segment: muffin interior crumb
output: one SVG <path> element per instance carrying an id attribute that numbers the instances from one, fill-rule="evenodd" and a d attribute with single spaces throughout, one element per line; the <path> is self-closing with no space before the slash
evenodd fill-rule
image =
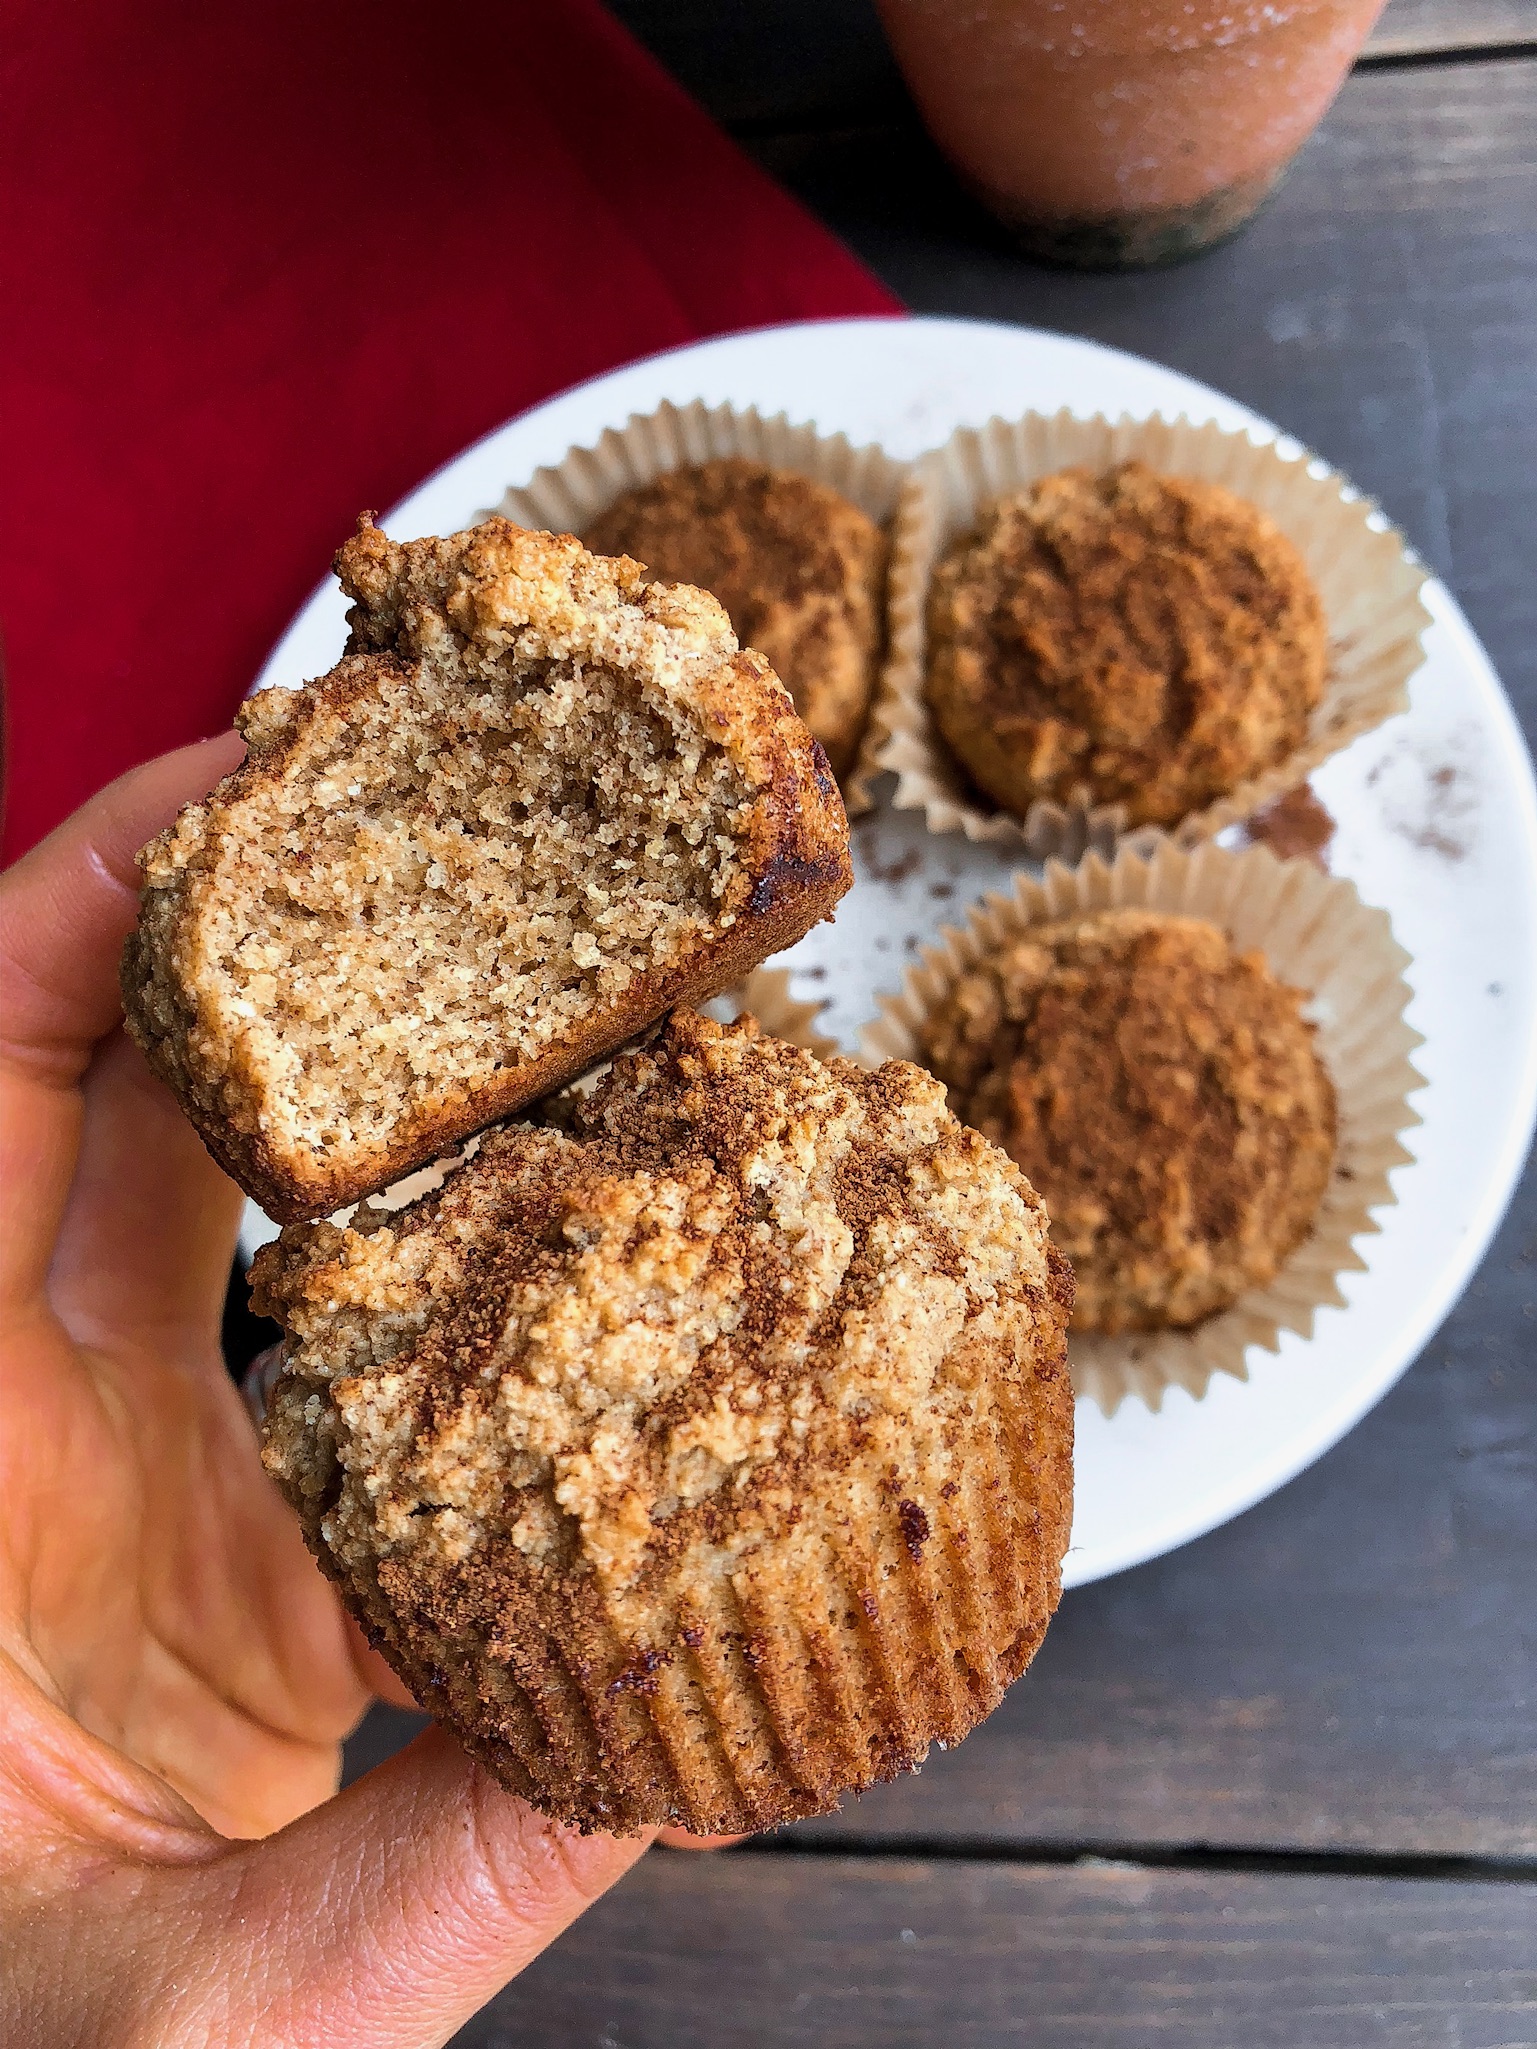
<path id="1" fill-rule="evenodd" d="M 731 759 L 676 707 L 644 698 L 630 681 L 591 665 L 511 656 L 484 674 L 438 658 L 391 671 L 380 688 L 360 692 L 291 767 L 278 794 L 245 805 L 243 858 L 226 872 L 208 924 L 216 1006 L 240 1026 L 247 1059 L 270 1075 L 270 1117 L 313 1147 L 347 1147 L 383 1139 L 424 1086 L 447 1089 L 542 1048 L 598 1001 L 614 997 L 723 918 L 739 862 L 736 836 L 745 792 Z"/>

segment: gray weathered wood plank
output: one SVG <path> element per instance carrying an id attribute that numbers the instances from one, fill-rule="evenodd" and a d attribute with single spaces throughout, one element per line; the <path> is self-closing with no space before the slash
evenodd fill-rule
<path id="1" fill-rule="evenodd" d="M 1371 57 L 1421 55 L 1537 42 L 1537 0 L 1390 0 L 1366 45 Z"/>
<path id="2" fill-rule="evenodd" d="M 984 2049 L 1028 2042 L 1049 2049 L 1126 2049 L 1167 2041 L 1188 2049 L 1507 2049 L 1537 2041 L 1537 1887 L 1300 1876 L 1197 1873 L 1105 1866 L 1045 1867 L 733 1856 L 713 1859 L 656 1852 L 458 2036 L 456 2049 L 576 2049 L 739 2049 L 753 2045 Z"/>

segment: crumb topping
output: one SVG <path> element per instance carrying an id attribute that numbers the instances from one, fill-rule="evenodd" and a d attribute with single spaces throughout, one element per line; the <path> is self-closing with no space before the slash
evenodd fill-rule
<path id="1" fill-rule="evenodd" d="M 1068 469 L 993 503 L 938 564 L 930 593 L 928 695 L 941 731 L 981 786 L 1001 804 L 1022 814 L 1037 799 L 1126 803 L 1132 822 L 1170 824 L 1296 749 L 1323 691 L 1327 664 L 1326 624 L 1316 590 L 1297 549 L 1264 514 L 1216 484 L 1159 475 L 1137 460 L 1100 474 Z"/>
<path id="2" fill-rule="evenodd" d="M 552 1574 L 594 1572 L 610 1596 L 643 1598 L 648 1576 L 686 1557 L 697 1572 L 718 1572 L 808 1509 L 806 1486 L 849 1504 L 915 1464 L 942 1481 L 974 1393 L 977 1344 L 1023 1361 L 1060 1329 L 1062 1281 L 1052 1273 L 1041 1206 L 1016 1167 L 948 1113 L 938 1084 L 901 1062 L 870 1075 L 843 1060 L 825 1065 L 742 1024 L 728 1028 L 679 1013 L 658 1046 L 624 1058 L 590 1096 L 563 1099 L 556 1128 L 504 1127 L 434 1195 L 403 1211 L 360 1210 L 350 1223 L 293 1227 L 257 1260 L 258 1304 L 286 1324 L 291 1355 L 269 1422 L 268 1461 L 293 1495 L 323 1505 L 325 1542 L 344 1563 L 494 1571 L 499 1545 Z"/>
<path id="3" fill-rule="evenodd" d="M 948 1087 L 956 1113 L 1007 1150 L 1042 1193 L 1057 1242 L 1075 1267 L 1079 1327 L 1109 1331 L 1192 1325 L 1272 1278 L 1310 1229 L 1332 1168 L 1335 1125 L 1334 1094 L 1302 1012 L 1304 994 L 1275 980 L 1258 953 L 1235 955 L 1221 930 L 1200 920 L 1122 908 L 1038 927 L 959 980 L 927 1020 L 919 1041 L 923 1060 Z"/>

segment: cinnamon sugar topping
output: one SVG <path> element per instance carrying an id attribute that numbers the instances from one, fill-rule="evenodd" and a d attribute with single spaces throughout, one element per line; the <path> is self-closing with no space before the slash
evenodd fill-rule
<path id="1" fill-rule="evenodd" d="M 671 471 L 624 495 L 595 520 L 584 539 L 600 553 L 635 556 L 656 578 L 701 586 L 720 599 L 741 642 L 764 653 L 789 688 L 801 715 L 824 746 L 837 774 L 850 768 L 873 690 L 883 635 L 886 537 L 868 514 L 814 478 L 732 456 Z"/>
<path id="2" fill-rule="evenodd" d="M 1075 1320 L 1082 1328 L 1109 1331 L 1193 1325 L 1272 1277 L 1310 1228 L 1332 1167 L 1335 1119 L 1333 1092 L 1301 1013 L 1302 995 L 1273 979 L 1259 954 L 1234 955 L 1219 928 L 1204 921 L 1118 908 L 1030 931 L 958 982 L 928 1020 L 920 1040 L 925 1061 L 949 1087 L 956 1112 L 1009 1151 L 1045 1198 L 1055 1239 L 1072 1261 L 1079 1288 Z"/>
<path id="3" fill-rule="evenodd" d="M 1259 510 L 1214 483 L 1160 475 L 1137 460 L 1097 475 L 1084 468 L 1065 469 L 994 503 L 940 562 L 930 591 L 928 698 L 945 739 L 987 795 L 1022 817 L 1036 801 L 1124 803 L 1131 823 L 1171 824 L 1294 751 L 1322 694 L 1327 664 L 1326 626 L 1320 601 L 1299 551 Z"/>

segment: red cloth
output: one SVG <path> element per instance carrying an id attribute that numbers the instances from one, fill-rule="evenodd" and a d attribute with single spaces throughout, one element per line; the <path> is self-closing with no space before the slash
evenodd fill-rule
<path id="1" fill-rule="evenodd" d="M 386 507 L 466 443 L 550 393 L 637 356 L 716 332 L 797 318 L 897 311 L 896 303 L 844 248 L 748 162 L 594 0 L 273 0 L 238 8 L 162 0 L 18 0 L 0 47 L 0 612 L 8 662 L 11 753 L 8 859 L 126 765 L 224 725 L 272 643 L 362 509 Z"/>

